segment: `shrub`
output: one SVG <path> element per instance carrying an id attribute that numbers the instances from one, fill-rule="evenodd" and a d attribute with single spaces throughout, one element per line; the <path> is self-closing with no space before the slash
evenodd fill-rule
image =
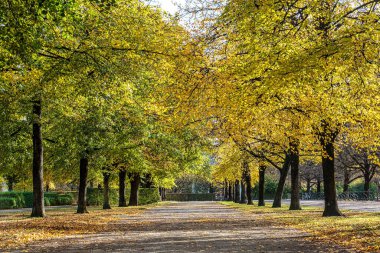
<path id="1" fill-rule="evenodd" d="M 63 195 L 60 195 L 57 197 L 58 205 L 72 205 L 73 203 L 73 197 L 71 195 L 67 194 Z"/>
<path id="2" fill-rule="evenodd" d="M 139 196 L 138 201 L 140 205 L 155 203 L 160 201 L 160 196 L 157 188 L 140 188 L 139 191 Z"/>
<path id="3" fill-rule="evenodd" d="M 51 204 L 49 198 L 45 197 L 44 198 L 44 205 L 46 206 L 50 206 Z"/>
<path id="4" fill-rule="evenodd" d="M 18 192 L 1 192 L 0 195 L 0 199 L 7 198 L 13 198 L 15 201 L 15 208 L 21 208 L 25 206 L 25 201 L 22 193 Z"/>
<path id="5" fill-rule="evenodd" d="M 16 198 L 12 197 L 4 197 L 0 198 L 0 209 L 8 209 L 17 208 L 17 202 Z"/>

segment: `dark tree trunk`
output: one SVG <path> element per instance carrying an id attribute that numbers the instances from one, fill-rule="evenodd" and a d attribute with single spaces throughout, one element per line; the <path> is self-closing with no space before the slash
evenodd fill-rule
<path id="1" fill-rule="evenodd" d="M 50 184 L 51 183 L 47 182 L 45 188 L 45 192 L 49 192 L 50 190 Z"/>
<path id="2" fill-rule="evenodd" d="M 240 199 L 240 203 L 243 204 L 247 203 L 246 202 L 246 190 L 245 186 L 246 188 L 245 181 L 245 176 L 243 176 L 241 182 L 240 180 L 241 184 Z"/>
<path id="3" fill-rule="evenodd" d="M 338 132 L 334 132 L 329 129 L 328 123 L 322 122 L 323 131 L 320 135 L 320 141 L 322 148 L 322 164 L 324 187 L 325 206 L 323 216 L 340 216 L 342 215 L 338 208 L 337 198 L 336 193 L 335 174 L 334 157 L 334 142 Z"/>
<path id="4" fill-rule="evenodd" d="M 312 179 L 308 178 L 306 180 L 307 185 L 306 188 L 307 193 L 310 194 L 311 192 L 311 180 Z"/>
<path id="5" fill-rule="evenodd" d="M 153 186 L 153 180 L 152 175 L 151 173 L 147 173 L 144 175 L 144 179 L 143 181 L 144 183 L 142 185 L 143 188 L 152 188 Z"/>
<path id="6" fill-rule="evenodd" d="M 265 173 L 266 167 L 264 166 L 260 166 L 259 171 L 259 191 L 258 202 L 258 206 L 265 206 L 264 196 L 265 182 Z"/>
<path id="7" fill-rule="evenodd" d="M 344 174 L 343 192 L 344 193 L 348 193 L 349 186 L 350 180 L 350 175 L 347 169 L 345 169 Z"/>
<path id="8" fill-rule="evenodd" d="M 7 183 L 8 191 L 11 191 L 9 192 L 13 191 L 14 182 L 12 178 L 8 177 L 7 178 Z"/>
<path id="9" fill-rule="evenodd" d="M 290 149 L 291 155 L 290 163 L 291 167 L 291 201 L 290 205 L 289 210 L 301 210 L 300 199 L 300 191 L 299 170 L 299 158 L 298 141 L 294 141 L 290 146 L 291 146 L 291 151 Z"/>
<path id="10" fill-rule="evenodd" d="M 249 168 L 248 162 L 244 162 L 244 179 L 246 184 L 246 188 L 247 204 L 249 205 L 253 205 L 252 198 L 252 189 L 251 178 L 251 174 Z"/>
<path id="11" fill-rule="evenodd" d="M 126 199 L 126 191 L 125 187 L 126 173 L 127 173 L 126 170 L 122 169 L 119 172 L 119 207 L 125 207 L 127 206 Z"/>
<path id="12" fill-rule="evenodd" d="M 103 195 L 103 209 L 111 209 L 110 201 L 109 196 L 109 186 L 110 176 L 111 176 L 110 172 L 106 171 L 107 172 L 103 172 L 103 188 L 104 186 Z"/>
<path id="13" fill-rule="evenodd" d="M 228 201 L 232 201 L 233 197 L 232 193 L 233 193 L 232 185 L 230 181 L 228 183 Z"/>
<path id="14" fill-rule="evenodd" d="M 33 108 L 33 174 L 33 205 L 31 217 L 45 217 L 44 199 L 43 178 L 43 145 L 42 140 L 41 117 L 41 100 L 37 100 L 39 101 L 34 101 Z"/>
<path id="15" fill-rule="evenodd" d="M 130 191 L 129 206 L 138 206 L 138 195 L 139 187 L 141 180 L 140 174 L 135 172 L 136 173 L 130 173 L 129 175 L 131 187 Z"/>
<path id="16" fill-rule="evenodd" d="M 275 195 L 274 200 L 272 206 L 274 208 L 280 208 L 282 200 L 284 188 L 287 176 L 290 166 L 290 155 L 288 154 L 286 154 L 284 162 L 282 167 L 280 171 L 280 178 L 277 186 Z"/>
<path id="17" fill-rule="evenodd" d="M 88 155 L 86 150 L 80 160 L 80 178 L 79 183 L 78 202 L 77 213 L 88 213 L 86 205 L 86 198 L 87 186 L 88 166 Z"/>
<path id="18" fill-rule="evenodd" d="M 228 182 L 226 178 L 224 181 L 224 193 L 223 200 L 227 200 L 228 198 Z"/>
<path id="19" fill-rule="evenodd" d="M 234 192 L 234 201 L 235 203 L 239 203 L 240 199 L 240 185 L 239 180 L 237 180 L 235 181 Z"/>
<path id="20" fill-rule="evenodd" d="M 369 173 L 369 172 L 364 174 L 364 189 L 365 199 L 368 200 L 369 198 L 369 197 L 370 191 L 369 193 L 370 185 L 371 177 Z M 368 169 L 369 171 L 369 168 Z"/>
<path id="21" fill-rule="evenodd" d="M 316 191 L 317 193 L 321 193 L 321 180 L 319 179 L 317 179 L 317 187 Z"/>

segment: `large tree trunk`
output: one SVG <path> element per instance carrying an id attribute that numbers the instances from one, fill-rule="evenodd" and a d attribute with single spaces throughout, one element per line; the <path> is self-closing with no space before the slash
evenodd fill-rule
<path id="1" fill-rule="evenodd" d="M 121 169 L 119 172 L 119 207 L 125 207 L 127 206 L 126 199 L 126 192 L 125 185 L 126 175 L 127 173 L 125 169 Z"/>
<path id="2" fill-rule="evenodd" d="M 139 187 L 141 180 L 140 174 L 135 172 L 136 173 L 130 173 L 129 175 L 131 187 L 130 191 L 129 206 L 138 206 L 138 195 Z"/>
<path id="3" fill-rule="evenodd" d="M 298 142 L 297 140 L 293 142 L 292 142 L 290 146 L 291 146 L 291 151 L 290 149 L 291 155 L 290 163 L 291 167 L 291 201 L 290 205 L 289 210 L 301 210 L 300 199 L 300 191 L 299 170 L 299 157 Z"/>
<path id="4" fill-rule="evenodd" d="M 228 201 L 232 201 L 233 197 L 232 192 L 233 194 L 233 191 L 231 181 L 229 181 L 228 184 Z"/>
<path id="5" fill-rule="evenodd" d="M 322 165 L 324 185 L 325 208 L 324 209 L 323 216 L 340 216 L 342 215 L 338 208 L 337 198 L 336 193 L 335 174 L 334 157 L 334 142 L 338 133 L 336 130 L 335 132 L 330 130 L 328 123 L 322 122 L 323 131 L 320 134 L 320 141 L 322 148 Z"/>
<path id="6" fill-rule="evenodd" d="M 290 166 L 290 156 L 291 155 L 287 154 L 285 155 L 285 159 L 282 167 L 280 171 L 280 178 L 277 186 L 275 195 L 274 200 L 272 206 L 274 208 L 280 208 L 282 200 L 284 188 L 287 176 Z"/>
<path id="7" fill-rule="evenodd" d="M 260 166 L 259 171 L 259 191 L 258 202 L 258 206 L 265 206 L 264 196 L 265 186 L 265 174 L 266 166 Z"/>
<path id="8" fill-rule="evenodd" d="M 103 209 L 111 209 L 110 201 L 109 196 L 109 185 L 110 177 L 111 175 L 109 171 L 105 171 L 107 172 L 103 172 L 103 188 L 104 186 L 103 195 Z"/>
<path id="9" fill-rule="evenodd" d="M 240 189 L 239 189 L 240 187 L 239 180 L 235 180 L 234 193 L 234 201 L 235 203 L 239 203 L 240 197 Z"/>
<path id="10" fill-rule="evenodd" d="M 33 170 L 33 205 L 31 217 L 44 217 L 45 215 L 44 201 L 43 180 L 43 145 L 42 140 L 41 117 L 41 100 L 36 100 L 38 101 L 34 101 L 33 108 Z"/>
<path id="11" fill-rule="evenodd" d="M 244 179 L 246 183 L 246 187 L 247 203 L 249 205 L 253 205 L 252 198 L 252 189 L 251 178 L 251 174 L 249 168 L 248 162 L 244 162 Z"/>
<path id="12" fill-rule="evenodd" d="M 88 155 L 86 150 L 80 160 L 80 178 L 79 183 L 78 202 L 77 213 L 88 213 L 86 205 L 86 198 L 87 186 L 88 166 Z"/>

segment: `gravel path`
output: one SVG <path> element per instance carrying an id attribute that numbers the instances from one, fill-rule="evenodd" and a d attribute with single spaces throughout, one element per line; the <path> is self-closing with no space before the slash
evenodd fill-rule
<path id="1" fill-rule="evenodd" d="M 344 210 L 348 210 L 364 212 L 380 212 L 380 202 L 378 201 L 338 201 L 338 205 L 339 209 Z M 312 206 L 324 208 L 324 201 L 322 200 L 303 200 L 302 202 L 301 200 L 301 205 L 308 206 Z M 290 200 L 283 200 L 284 205 L 285 204 L 290 204 Z M 272 201 L 268 201 L 269 204 Z"/>
<path id="2" fill-rule="evenodd" d="M 308 235 L 297 230 L 272 226 L 269 224 L 255 221 L 255 216 L 212 202 L 188 202 L 184 203 L 174 203 L 149 209 L 140 215 L 132 216 L 122 216 L 118 223 L 114 224 L 118 232 L 66 237 L 66 238 L 37 243 L 20 252 L 61 252 L 69 253 L 86 252 L 96 253 L 101 252 L 282 252 L 352 252 L 331 244 L 324 244 L 306 240 Z"/>

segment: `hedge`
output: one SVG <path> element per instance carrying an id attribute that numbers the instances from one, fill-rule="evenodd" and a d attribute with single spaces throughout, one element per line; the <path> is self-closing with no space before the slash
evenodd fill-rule
<path id="1" fill-rule="evenodd" d="M 157 188 L 140 188 L 139 191 L 139 205 L 143 205 L 157 202 L 160 200 L 160 196 Z M 103 203 L 103 189 L 93 188 L 88 188 L 87 191 L 87 205 L 91 206 L 91 205 L 95 206 L 104 204 Z M 116 189 L 110 189 L 110 204 L 113 205 L 118 205 L 118 190 Z M 130 189 L 126 189 L 126 200 L 128 204 L 129 198 L 129 193 Z"/>
<path id="2" fill-rule="evenodd" d="M 0 200 L 2 204 L 0 204 L 0 209 L 21 208 L 31 208 L 33 204 L 33 192 L 0 192 Z M 69 205 L 73 204 L 74 200 L 72 194 L 68 193 L 62 194 L 64 193 L 50 192 L 46 192 L 44 195 L 44 204 L 47 206 Z M 8 200 L 12 198 L 12 201 Z"/>

